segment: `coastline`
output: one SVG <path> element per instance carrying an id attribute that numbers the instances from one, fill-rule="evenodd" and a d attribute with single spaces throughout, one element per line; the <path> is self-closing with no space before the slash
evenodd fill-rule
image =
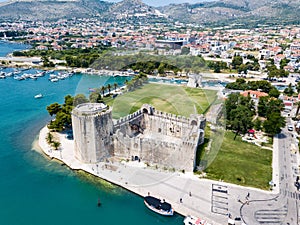
<path id="1" fill-rule="evenodd" d="M 180 178 L 187 181 L 193 177 L 189 174 L 186 174 L 162 171 L 158 171 L 153 169 L 146 169 L 146 164 L 135 162 L 103 162 L 95 164 L 84 164 L 75 159 L 74 155 L 72 154 L 73 150 L 73 141 L 65 138 L 63 134 L 59 134 L 61 145 L 60 150 L 52 150 L 46 141 L 46 136 L 48 132 L 47 125 L 39 132 L 38 145 L 42 151 L 48 158 L 57 160 L 63 163 L 73 170 L 81 170 L 87 173 L 121 187 L 131 192 L 143 197 L 149 194 L 164 199 L 171 204 L 177 213 L 183 216 L 192 215 L 196 215 L 210 222 L 215 225 L 221 225 L 221 223 L 214 221 L 203 215 L 197 214 L 199 213 L 187 207 L 188 204 L 180 203 L 180 198 L 186 199 L 189 191 L 187 189 L 185 195 L 180 189 L 179 193 L 175 193 L 171 190 L 166 190 L 166 186 L 160 190 L 159 184 L 169 183 L 176 186 Z M 142 180 L 138 180 L 137 175 L 138 177 L 146 175 L 151 179 Z M 135 180 L 142 184 L 133 183 Z M 173 183 L 173 179 L 178 181 L 174 182 Z M 157 176 L 157 180 L 153 179 Z M 142 200 L 140 205 L 143 205 Z M 173 197 L 178 196 L 176 199 Z M 223 220 L 221 217 L 219 220 Z"/>
<path id="2" fill-rule="evenodd" d="M 157 198 L 164 199 L 169 202 L 177 213 L 184 216 L 191 215 L 204 219 L 214 225 L 219 225 L 227 223 L 227 216 L 218 214 L 211 212 L 211 189 L 213 185 L 228 186 L 233 193 L 238 190 L 239 192 L 243 191 L 246 195 L 249 190 L 258 196 L 264 195 L 269 192 L 253 188 L 243 187 L 237 185 L 229 184 L 222 182 L 205 179 L 201 179 L 192 173 L 171 172 L 166 170 L 149 168 L 144 163 L 140 162 L 123 161 L 112 159 L 106 162 L 102 162 L 95 164 L 85 164 L 78 161 L 73 154 L 73 140 L 67 140 L 63 134 L 58 133 L 61 145 L 60 150 L 53 150 L 46 141 L 46 136 L 49 130 L 46 126 L 40 130 L 37 144 L 45 155 L 51 159 L 57 160 L 63 163 L 73 170 L 81 170 L 87 173 L 121 187 L 131 192 L 143 197 L 150 194 Z M 230 211 L 234 211 L 239 210 L 240 204 L 233 197 L 232 202 L 228 202 L 231 208 Z M 143 205 L 142 200 L 140 205 Z M 181 198 L 183 201 L 179 202 Z"/>

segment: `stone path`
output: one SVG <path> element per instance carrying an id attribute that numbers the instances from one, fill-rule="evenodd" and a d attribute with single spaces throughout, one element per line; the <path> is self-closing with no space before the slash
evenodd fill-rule
<path id="1" fill-rule="evenodd" d="M 141 196 L 145 196 L 149 193 L 154 196 L 163 199 L 172 204 L 175 211 L 185 216 L 190 215 L 196 216 L 204 219 L 214 225 L 227 224 L 228 216 L 225 214 L 230 213 L 234 218 L 239 217 L 240 213 L 241 203 L 249 191 L 254 198 L 262 198 L 272 193 L 253 188 L 240 187 L 240 186 L 200 178 L 191 173 L 185 174 L 178 172 L 171 172 L 147 167 L 144 163 L 119 161 L 105 162 L 94 164 L 84 164 L 75 159 L 73 152 L 73 141 L 67 139 L 60 133 L 61 149 L 52 151 L 45 138 L 48 132 L 47 126 L 41 130 L 39 138 L 39 144 L 45 154 L 52 158 L 62 161 L 72 169 L 80 169 L 127 189 Z M 238 222 L 235 224 L 242 224 Z M 182 204 L 180 201 L 182 198 Z"/>

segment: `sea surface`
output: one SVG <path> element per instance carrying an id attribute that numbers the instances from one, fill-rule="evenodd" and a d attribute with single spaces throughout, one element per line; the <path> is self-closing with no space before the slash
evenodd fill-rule
<path id="1" fill-rule="evenodd" d="M 70 78 L 54 83 L 49 81 L 47 76 L 34 80 L 16 81 L 12 77 L 0 80 L 0 122 L 0 224 L 7 225 L 116 225 L 158 225 L 162 224 L 175 225 L 183 224 L 183 217 L 178 215 L 171 217 L 164 217 L 156 214 L 145 207 L 142 198 L 121 188 L 80 172 L 75 172 L 58 162 L 47 158 L 42 154 L 33 149 L 32 145 L 37 136 L 39 131 L 50 119 L 45 107 L 54 102 L 62 103 L 65 95 L 70 94 L 83 93 L 88 94 L 89 88 L 99 87 L 108 83 L 124 82 L 126 78 L 122 77 L 113 78 L 105 76 L 76 75 Z M 0 55 L 4 55 L 17 49 L 22 49 L 19 44 L 0 42 Z M 45 96 L 40 99 L 35 99 L 34 96 L 41 93 Z M 103 205 L 97 207 L 98 198 Z M 29 73 L 37 72 L 32 70 L 24 72 Z"/>

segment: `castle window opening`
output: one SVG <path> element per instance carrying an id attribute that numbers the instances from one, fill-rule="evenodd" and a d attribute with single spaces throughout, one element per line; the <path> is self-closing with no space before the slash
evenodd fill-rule
<path id="1" fill-rule="evenodd" d="M 161 131 L 161 128 L 158 128 L 158 133 L 161 133 L 162 129 Z"/>
<path id="2" fill-rule="evenodd" d="M 143 110 L 143 113 L 148 114 L 148 111 L 145 107 Z"/>

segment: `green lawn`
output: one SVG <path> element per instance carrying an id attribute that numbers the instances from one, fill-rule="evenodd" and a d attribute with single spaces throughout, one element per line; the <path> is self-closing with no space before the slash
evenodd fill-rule
<path id="1" fill-rule="evenodd" d="M 138 110 L 143 104 L 147 103 L 152 105 L 158 110 L 178 115 L 189 117 L 189 115 L 196 112 L 199 113 L 205 113 L 208 108 L 215 99 L 216 97 L 216 91 L 199 89 L 170 85 L 156 84 L 150 83 L 132 92 L 126 92 L 122 95 L 118 96 L 115 100 L 108 99 L 104 102 L 113 107 L 113 118 L 119 118 L 125 116 Z"/>
<path id="2" fill-rule="evenodd" d="M 247 143 L 242 141 L 240 136 L 237 137 L 235 141 L 233 140 L 234 136 L 234 132 L 226 131 L 223 139 L 221 147 L 218 153 L 212 163 L 208 167 L 205 171 L 207 174 L 207 178 L 211 179 L 220 180 L 220 179 L 226 182 L 237 184 L 239 185 L 250 186 L 263 189 L 268 189 L 269 186 L 268 183 L 272 178 L 272 151 L 263 149 L 253 144 Z"/>

